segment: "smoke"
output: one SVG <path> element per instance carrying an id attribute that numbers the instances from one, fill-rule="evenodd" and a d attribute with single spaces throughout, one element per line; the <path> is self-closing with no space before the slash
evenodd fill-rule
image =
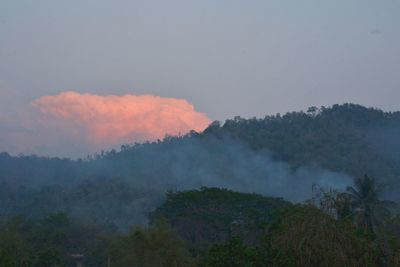
<path id="1" fill-rule="evenodd" d="M 345 174 L 325 170 L 316 166 L 305 166 L 295 169 L 291 168 L 288 163 L 275 160 L 268 150 L 255 151 L 246 144 L 229 138 L 220 139 L 210 135 L 205 134 L 179 137 L 170 137 L 161 142 L 146 143 L 122 147 L 120 151 L 113 151 L 84 160 L 63 160 L 40 158 L 12 158 L 6 155 L 0 156 L 0 183 L 10 184 L 15 188 L 29 188 L 22 193 L 29 200 L 33 195 L 33 201 L 25 203 L 4 203 L 7 210 L 20 210 L 20 206 L 31 216 L 39 216 L 65 209 L 75 218 L 111 222 L 125 230 L 134 224 L 145 224 L 149 213 L 160 205 L 165 196 L 166 191 L 197 189 L 201 187 L 219 187 L 241 192 L 258 193 L 266 196 L 281 197 L 294 202 L 300 202 L 311 198 L 313 185 L 343 190 L 352 183 L 352 178 Z M 46 204 L 52 199 L 51 205 Z M 17 207 L 11 209 L 12 204 Z"/>
<path id="2" fill-rule="evenodd" d="M 287 163 L 274 160 L 268 151 L 254 151 L 245 144 L 229 139 L 221 140 L 211 136 L 198 138 L 187 137 L 168 140 L 162 143 L 156 143 L 137 146 L 115 154 L 111 154 L 93 162 L 96 167 L 97 174 L 123 176 L 135 186 L 140 188 L 149 188 L 163 192 L 167 190 L 182 190 L 198 188 L 203 186 L 210 187 L 221 187 L 243 192 L 249 192 L 278 197 L 282 197 L 295 202 L 303 201 L 311 197 L 312 185 L 317 184 L 322 187 L 329 187 L 341 190 L 352 184 L 352 178 L 346 174 L 332 172 L 315 166 L 305 166 L 293 170 Z"/>

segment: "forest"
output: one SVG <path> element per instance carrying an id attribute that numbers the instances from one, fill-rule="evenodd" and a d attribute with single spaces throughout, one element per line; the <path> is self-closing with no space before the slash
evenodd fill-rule
<path id="1" fill-rule="evenodd" d="M 307 111 L 303 111 L 249 119 L 238 117 L 222 122 L 214 122 L 202 133 L 192 132 L 182 136 L 167 136 L 162 140 L 124 145 L 118 150 L 105 151 L 79 159 L 43 157 L 35 155 L 10 155 L 6 152 L 0 153 L 0 266 L 32 266 L 37 267 L 76 266 L 79 261 L 85 266 L 144 266 L 187 267 L 330 266 L 400 266 L 400 218 L 398 204 L 400 200 L 400 112 L 387 112 L 354 104 L 345 104 L 328 107 L 310 107 Z"/>

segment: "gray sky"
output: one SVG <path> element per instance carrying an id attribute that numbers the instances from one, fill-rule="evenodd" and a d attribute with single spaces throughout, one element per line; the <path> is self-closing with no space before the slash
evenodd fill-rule
<path id="1" fill-rule="evenodd" d="M 65 1 L 43 0 L 0 0 L 0 113 L 11 113 L 26 106 L 35 99 L 45 95 L 54 95 L 67 90 L 97 94 L 148 94 L 185 99 L 210 118 L 222 120 L 237 115 L 248 117 L 303 109 L 312 105 L 330 105 L 336 103 L 353 102 L 390 110 L 400 110 L 400 0 L 291 0 L 240 0 L 158 0 L 112 0 L 71 0 Z"/>
<path id="2" fill-rule="evenodd" d="M 213 119 L 224 119 L 238 114 L 246 117 L 302 109 L 311 105 L 326 105 L 350 101 L 391 110 L 400 108 L 400 1 L 396 0 L 330 0 L 275 1 L 261 0 L 203 0 L 199 1 L 181 0 L 158 1 L 150 0 L 137 1 L 71 0 L 65 1 L 43 0 L 0 0 L 0 98 L 1 109 L 30 102 L 35 98 L 68 90 L 103 94 L 142 93 L 181 98 L 185 98 Z"/>

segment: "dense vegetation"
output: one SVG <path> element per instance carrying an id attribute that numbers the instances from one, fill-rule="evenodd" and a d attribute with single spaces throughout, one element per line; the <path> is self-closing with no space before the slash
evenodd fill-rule
<path id="1" fill-rule="evenodd" d="M 365 176 L 347 192 L 326 191 L 322 190 L 306 203 L 293 205 L 280 199 L 275 199 L 253 194 L 246 194 L 234 192 L 225 189 L 207 188 L 197 190 L 169 193 L 166 201 L 152 216 L 153 220 L 149 227 L 132 227 L 130 231 L 123 233 L 108 225 L 99 225 L 94 222 L 86 223 L 70 219 L 65 213 L 52 214 L 40 220 L 27 220 L 20 217 L 15 217 L 0 225 L 0 266 L 71 266 L 74 262 L 72 255 L 84 255 L 83 263 L 87 266 L 150 266 L 170 267 L 175 266 L 236 267 L 243 266 L 255 267 L 268 266 L 397 266 L 400 262 L 400 218 L 392 215 L 395 210 L 391 209 L 388 217 L 383 216 L 378 212 L 371 209 L 377 201 L 384 207 L 386 202 L 380 200 L 379 191 L 373 185 L 374 179 Z M 381 222 L 373 228 L 365 227 L 365 222 L 359 220 L 361 214 L 361 218 L 373 218 Z M 364 210 L 360 209 L 352 196 L 355 192 L 364 203 Z M 368 200 L 372 193 L 378 197 L 373 201 Z M 363 197 L 362 190 L 370 192 Z M 347 212 L 343 212 L 344 205 L 348 207 Z"/>
<path id="2" fill-rule="evenodd" d="M 203 188 L 200 190 L 193 190 L 181 192 L 171 192 L 167 194 L 167 198 L 164 204 L 156 209 L 152 214 L 152 221 L 162 218 L 166 220 L 192 248 L 198 250 L 213 243 L 225 242 L 234 237 L 239 237 L 248 244 L 256 244 L 259 236 L 263 234 L 266 225 L 273 217 L 278 210 L 291 205 L 290 203 L 278 198 L 271 198 L 253 194 L 247 194 L 214 188 Z"/>
<path id="3" fill-rule="evenodd" d="M 226 242 L 233 238 L 243 237 L 247 239 L 247 243 L 254 245 L 260 242 L 259 236 L 263 235 L 266 226 L 280 209 L 291 206 L 291 204 L 283 200 L 265 197 L 258 195 L 233 192 L 225 189 L 209 188 L 180 192 L 168 193 L 166 202 L 152 214 L 151 226 L 146 228 L 134 227 L 124 233 L 119 232 L 111 225 L 101 225 L 94 222 L 84 222 L 70 218 L 64 213 L 58 213 L 47 216 L 40 220 L 28 220 L 21 217 L 16 217 L 9 220 L 0 227 L 0 262 L 7 266 L 52 266 L 56 264 L 67 264 L 73 261 L 71 254 L 84 254 L 86 266 L 98 266 L 103 264 L 107 261 L 111 261 L 113 266 L 176 266 L 172 265 L 175 260 L 178 266 L 195 266 L 207 251 L 212 244 Z"/>
<path id="4" fill-rule="evenodd" d="M 268 148 L 272 153 L 274 158 L 288 162 L 294 168 L 309 164 L 315 164 L 327 169 L 347 173 L 355 177 L 362 176 L 366 173 L 374 177 L 378 177 L 387 184 L 394 184 L 399 185 L 400 167 L 400 112 L 385 112 L 375 109 L 352 104 L 335 105 L 330 108 L 309 108 L 307 112 L 294 112 L 283 115 L 267 116 L 262 119 L 244 119 L 237 117 L 232 120 L 228 120 L 222 125 L 215 121 L 203 134 L 212 134 L 220 137 L 229 136 L 242 141 L 246 141 L 255 150 Z M 394 197 L 400 197 L 397 193 Z"/>
<path id="5" fill-rule="evenodd" d="M 77 160 L 32 156 L 0 154 L 0 266 L 70 266 L 74 261 L 70 254 L 84 254 L 85 266 L 165 266 L 206 266 L 210 267 L 261 266 L 400 266 L 400 221 L 394 201 L 399 203 L 400 195 L 397 190 L 400 185 L 400 112 L 390 113 L 346 103 L 328 108 L 311 108 L 306 112 L 297 112 L 248 120 L 237 117 L 222 124 L 214 121 L 202 134 L 194 133 L 178 137 L 167 137 L 161 141 L 123 146 L 120 151 L 110 151 Z"/>

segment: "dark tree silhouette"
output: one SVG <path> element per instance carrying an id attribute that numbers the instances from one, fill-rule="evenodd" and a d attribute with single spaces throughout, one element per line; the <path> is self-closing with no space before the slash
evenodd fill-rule
<path id="1" fill-rule="evenodd" d="M 387 200 L 381 200 L 383 185 L 379 183 L 373 178 L 366 175 L 355 179 L 354 183 L 354 187 L 349 186 L 346 191 L 349 193 L 353 210 L 353 215 L 356 222 L 361 228 L 372 233 L 375 233 L 377 227 L 386 219 L 390 218 L 391 214 L 390 208 L 396 205 L 394 202 Z"/>

